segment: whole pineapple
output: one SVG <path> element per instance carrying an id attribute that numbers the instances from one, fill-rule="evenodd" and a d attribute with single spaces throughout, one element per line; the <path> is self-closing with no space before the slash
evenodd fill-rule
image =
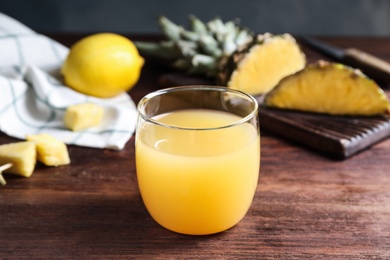
<path id="1" fill-rule="evenodd" d="M 142 55 L 152 57 L 156 57 L 166 61 L 175 68 L 190 74 L 199 74 L 214 78 L 217 84 L 240 90 L 254 95 L 268 93 L 283 78 L 304 68 L 306 59 L 295 40 L 290 34 L 277 35 L 267 34 L 256 35 L 248 29 L 239 27 L 236 21 L 223 22 L 217 18 L 204 23 L 195 16 L 189 16 L 190 26 L 188 30 L 174 23 L 162 15 L 159 19 L 159 24 L 166 40 L 159 43 L 147 42 L 134 42 Z"/>

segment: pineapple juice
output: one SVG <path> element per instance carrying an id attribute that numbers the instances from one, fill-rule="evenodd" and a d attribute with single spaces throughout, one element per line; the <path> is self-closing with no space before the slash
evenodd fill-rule
<path id="1" fill-rule="evenodd" d="M 200 109 L 191 109 L 178 111 L 161 115 L 152 119 L 172 127 L 162 126 L 145 122 L 140 126 L 136 142 L 136 159 L 137 175 L 141 194 L 145 205 L 152 217 L 161 225 L 170 230 L 181 233 L 195 235 L 210 234 L 223 231 L 237 224 L 244 216 L 251 205 L 258 181 L 260 158 L 260 138 L 257 129 L 249 123 L 244 123 L 223 128 L 217 127 L 232 124 L 242 118 L 226 112 Z M 192 129 L 178 129 L 173 126 L 187 127 Z"/>

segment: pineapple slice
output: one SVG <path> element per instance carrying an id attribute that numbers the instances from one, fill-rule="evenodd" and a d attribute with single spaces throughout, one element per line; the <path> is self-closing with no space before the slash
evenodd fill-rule
<path id="1" fill-rule="evenodd" d="M 70 163 L 70 160 L 66 144 L 60 141 L 54 137 L 48 134 L 37 134 L 33 135 L 27 135 L 26 138 L 29 141 L 36 143 L 37 159 L 44 164 L 48 166 L 55 166 L 66 165 Z"/>
<path id="2" fill-rule="evenodd" d="M 73 131 L 78 131 L 86 129 L 100 124 L 102 120 L 104 112 L 104 108 L 93 103 L 83 103 L 79 104 L 73 105 L 67 108 L 64 118 L 64 123 L 67 128 Z"/>
<path id="3" fill-rule="evenodd" d="M 23 142 L 19 142 L 7 144 L 0 145 L 0 165 L 2 165 L 2 171 L 25 177 L 30 177 L 34 170 L 36 162 L 36 146 L 34 142 L 25 141 Z M 0 180 L 2 184 L 6 184 L 4 180 L 1 175 Z"/>
<path id="4" fill-rule="evenodd" d="M 265 106 L 279 108 L 337 115 L 359 115 L 368 116 L 388 113 L 390 109 L 390 104 L 388 99 L 382 89 L 372 80 L 368 78 L 358 70 L 355 70 L 342 64 L 319 61 L 310 65 L 301 71 L 285 78 L 279 83 L 277 87 L 267 94 L 264 101 Z"/>
<path id="5" fill-rule="evenodd" d="M 295 73 L 303 69 L 306 63 L 306 58 L 296 41 L 290 34 L 274 35 L 267 33 L 257 37 L 257 39 L 232 55 L 224 66 L 225 68 L 219 76 L 220 84 L 225 85 L 230 88 L 242 91 L 253 95 L 264 94 L 268 92 L 276 86 L 282 78 Z"/>

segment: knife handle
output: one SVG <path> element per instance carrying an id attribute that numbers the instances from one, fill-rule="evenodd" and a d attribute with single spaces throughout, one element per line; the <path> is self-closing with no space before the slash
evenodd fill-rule
<path id="1" fill-rule="evenodd" d="M 343 59 L 345 63 L 350 65 L 352 67 L 360 69 L 361 71 L 369 77 L 375 80 L 388 83 L 390 82 L 390 64 L 383 60 L 370 54 L 354 48 L 350 48 L 345 50 L 345 55 Z"/>

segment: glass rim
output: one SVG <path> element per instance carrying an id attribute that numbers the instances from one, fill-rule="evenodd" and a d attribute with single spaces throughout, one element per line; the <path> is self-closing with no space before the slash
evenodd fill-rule
<path id="1" fill-rule="evenodd" d="M 233 127 L 247 122 L 257 115 L 259 105 L 256 99 L 251 95 L 239 90 L 231 89 L 227 87 L 208 85 L 189 85 L 187 86 L 179 86 L 167 88 L 160 89 L 152 92 L 144 96 L 138 103 L 137 108 L 137 112 L 140 117 L 147 122 L 164 127 L 171 128 L 179 130 L 215 130 Z M 228 92 L 233 93 L 247 99 L 249 101 L 254 104 L 252 111 L 245 116 L 240 119 L 235 121 L 232 123 L 215 127 L 184 127 L 162 123 L 144 114 L 144 110 L 142 109 L 148 100 L 150 100 L 155 97 L 160 96 L 164 94 L 172 92 L 185 91 L 189 91 L 192 90 L 210 90 L 222 92 Z"/>

